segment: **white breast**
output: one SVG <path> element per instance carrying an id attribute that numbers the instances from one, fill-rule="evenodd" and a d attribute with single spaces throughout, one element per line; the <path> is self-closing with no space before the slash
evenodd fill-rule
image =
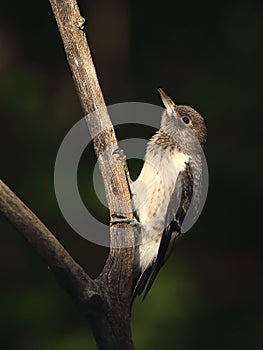
<path id="1" fill-rule="evenodd" d="M 132 185 L 133 201 L 134 208 L 141 224 L 141 230 L 138 244 L 139 244 L 137 262 L 143 270 L 156 258 L 162 234 L 164 229 L 165 219 L 172 192 L 173 192 L 179 171 L 185 170 L 185 163 L 189 161 L 189 157 L 175 150 L 171 155 L 161 148 L 160 153 L 147 153 L 145 162 L 139 177 Z"/>

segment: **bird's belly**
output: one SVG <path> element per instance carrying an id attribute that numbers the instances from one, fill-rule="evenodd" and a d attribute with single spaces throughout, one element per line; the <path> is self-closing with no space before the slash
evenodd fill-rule
<path id="1" fill-rule="evenodd" d="M 138 246 L 136 253 L 136 258 L 135 256 L 137 268 L 141 271 L 145 270 L 155 262 L 157 256 L 160 243 L 162 235 L 160 234 L 154 239 L 146 242 Z"/>
<path id="2" fill-rule="evenodd" d="M 136 212 L 142 227 L 141 238 L 141 244 L 152 239 L 155 239 L 157 235 L 161 234 L 164 228 L 165 216 L 169 202 L 169 192 L 164 186 L 162 182 L 157 176 L 152 183 L 146 185 L 146 183 L 140 180 L 136 181 L 133 187 L 134 191 L 133 202 L 134 209 Z"/>
<path id="3" fill-rule="evenodd" d="M 133 196 L 132 198 L 134 210 L 136 212 L 142 227 L 141 238 L 141 244 L 155 238 L 163 232 L 167 210 L 178 173 L 171 167 L 166 164 L 158 164 L 158 167 L 146 162 L 137 180 L 133 183 L 131 188 Z M 172 168 L 173 171 L 169 171 Z"/>
<path id="4" fill-rule="evenodd" d="M 137 237 L 136 266 L 142 271 L 151 265 L 156 259 L 163 231 L 165 227 L 165 219 L 172 191 L 175 184 L 176 175 L 168 179 L 160 176 L 158 171 L 156 169 L 148 167 L 144 170 L 136 181 L 132 184 L 133 201 L 133 205 L 140 222 L 140 227 L 139 234 Z"/>
<path id="5" fill-rule="evenodd" d="M 184 169 L 188 157 L 177 152 L 175 152 L 169 156 L 161 152 L 159 158 L 147 159 L 137 180 L 133 183 L 131 188 L 133 196 L 133 205 L 139 219 L 141 227 L 136 243 L 138 247 L 137 249 L 136 264 L 143 270 L 153 263 L 157 256 L 160 243 L 166 222 L 167 209 L 172 195 L 179 172 Z"/>

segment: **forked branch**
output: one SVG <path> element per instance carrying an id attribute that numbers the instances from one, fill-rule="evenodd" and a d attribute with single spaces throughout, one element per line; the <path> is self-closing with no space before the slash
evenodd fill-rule
<path id="1" fill-rule="evenodd" d="M 130 305 L 134 251 L 134 234 L 132 228 L 127 224 L 117 224 L 110 228 L 111 246 L 109 256 L 102 272 L 96 280 L 92 280 L 74 260 L 47 228 L 4 183 L 0 180 L 0 211 L 9 221 L 29 242 L 45 260 L 55 274 L 60 283 L 72 296 L 85 312 L 97 342 L 98 349 L 105 350 L 133 350 L 130 325 Z M 113 155 L 113 151 L 118 148 L 117 142 L 113 127 L 108 114 L 92 60 L 84 29 L 84 19 L 81 15 L 76 0 L 50 0 L 53 12 L 55 16 L 64 46 L 67 58 L 84 113 L 87 118 L 88 124 L 104 183 L 110 214 L 117 213 L 123 213 L 128 217 L 132 218 L 132 210 L 130 200 L 130 195 L 122 163 L 118 161 L 118 157 Z M 119 232 L 120 228 L 125 228 L 125 236 Z M 114 173 L 114 178 L 109 175 Z"/>

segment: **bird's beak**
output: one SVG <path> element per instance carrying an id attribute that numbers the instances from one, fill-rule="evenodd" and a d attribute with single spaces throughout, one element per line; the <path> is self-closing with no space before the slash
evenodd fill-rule
<path id="1" fill-rule="evenodd" d="M 176 106 L 175 104 L 167 94 L 160 88 L 159 87 L 158 91 L 160 95 L 162 101 L 167 111 L 170 115 L 175 114 L 176 114 Z"/>

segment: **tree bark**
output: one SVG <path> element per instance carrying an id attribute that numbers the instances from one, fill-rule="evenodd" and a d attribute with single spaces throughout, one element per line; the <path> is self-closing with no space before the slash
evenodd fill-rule
<path id="1" fill-rule="evenodd" d="M 96 293 L 96 287 L 94 282 L 85 272 L 73 259 L 70 255 L 55 237 L 48 229 L 30 209 L 0 180 L 0 211 L 6 218 L 26 239 L 37 251 L 47 263 L 50 268 L 54 273 L 59 282 L 73 297 L 78 303 L 86 302 L 90 297 L 93 298 Z M 86 295 L 86 290 L 89 293 Z"/>
<path id="2" fill-rule="evenodd" d="M 96 280 L 92 280 L 81 267 L 74 260 L 48 229 L 0 179 L 0 211 L 10 222 L 29 242 L 45 260 L 52 270 L 60 284 L 67 290 L 85 313 L 97 343 L 98 349 L 103 350 L 133 350 L 133 345 L 131 336 L 130 317 L 130 307 L 134 254 L 134 233 L 132 227 L 125 223 L 113 225 L 110 229 L 111 246 L 109 255 L 103 270 Z M 128 217 L 133 217 L 129 190 L 123 166 L 113 152 L 118 146 L 114 131 L 99 84 L 84 30 L 84 19 L 81 15 L 76 0 L 49 0 L 52 7 L 64 45 L 66 55 L 80 100 L 84 114 L 87 118 L 89 129 L 93 138 L 94 147 L 98 160 L 105 188 L 110 214 L 121 213 Z M 113 178 L 108 174 L 114 174 Z"/>

